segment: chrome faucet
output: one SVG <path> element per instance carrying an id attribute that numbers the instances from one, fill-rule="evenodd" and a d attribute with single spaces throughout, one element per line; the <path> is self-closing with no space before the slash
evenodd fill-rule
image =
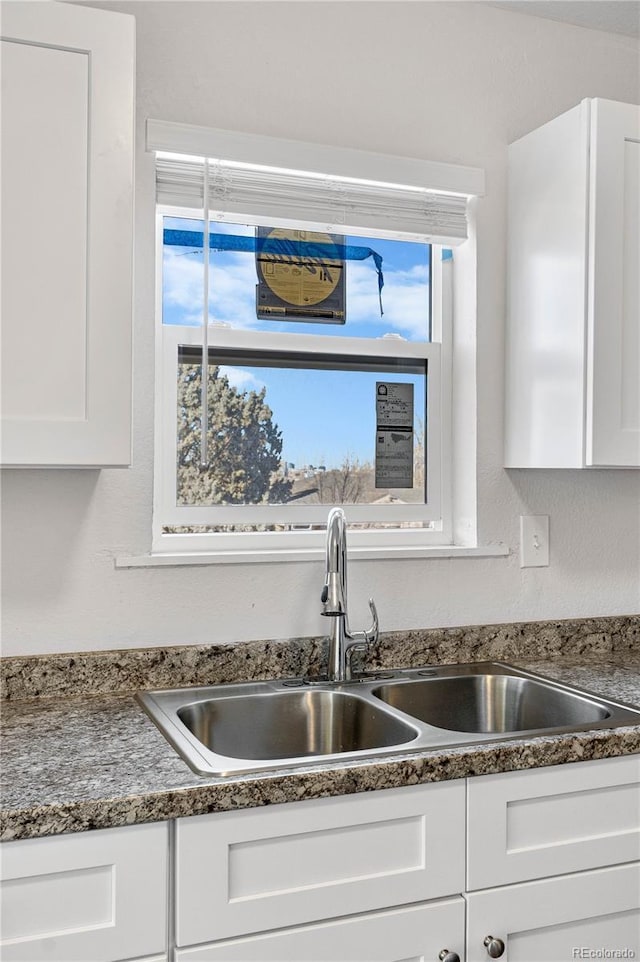
<path id="1" fill-rule="evenodd" d="M 347 681 L 351 679 L 351 657 L 356 650 L 365 651 L 378 640 L 379 623 L 376 607 L 372 597 L 368 600 L 373 619 L 372 625 L 368 630 L 351 632 L 348 619 L 347 592 L 346 518 L 342 508 L 334 508 L 328 515 L 326 545 L 326 577 L 321 596 L 323 607 L 321 614 L 332 619 L 329 637 L 329 659 L 328 676 L 330 681 Z"/>

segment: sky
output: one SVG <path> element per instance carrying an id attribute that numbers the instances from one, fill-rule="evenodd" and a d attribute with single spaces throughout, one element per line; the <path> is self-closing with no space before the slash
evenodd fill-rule
<path id="1" fill-rule="evenodd" d="M 265 320 L 256 318 L 256 266 L 254 253 L 212 250 L 210 257 L 209 286 L 209 323 L 247 330 L 374 338 L 393 333 L 413 342 L 428 340 L 429 310 L 429 249 L 426 244 L 347 236 L 344 244 L 370 247 L 383 257 L 384 287 L 382 293 L 384 316 L 379 315 L 378 277 L 373 259 L 346 261 L 346 324 L 331 324 Z M 337 468 L 346 457 L 374 463 L 376 381 L 411 381 L 415 386 L 415 417 L 424 423 L 425 377 L 420 374 L 404 374 L 246 367 L 223 368 L 231 383 L 240 390 L 259 390 L 266 385 L 266 400 L 283 435 L 283 459 L 300 467 L 311 464 Z M 163 324 L 202 327 L 203 315 L 203 249 L 164 245 L 163 262 Z M 202 232 L 202 220 L 165 217 L 164 228 Z M 211 223 L 211 232 L 254 236 L 255 227 Z"/>

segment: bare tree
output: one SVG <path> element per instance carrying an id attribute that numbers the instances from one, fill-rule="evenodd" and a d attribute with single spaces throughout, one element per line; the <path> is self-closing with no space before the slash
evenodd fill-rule
<path id="1" fill-rule="evenodd" d="M 339 468 L 317 473 L 316 480 L 318 501 L 323 504 L 351 504 L 360 502 L 371 484 L 372 467 L 368 464 L 361 464 L 358 459 L 347 455 Z"/>

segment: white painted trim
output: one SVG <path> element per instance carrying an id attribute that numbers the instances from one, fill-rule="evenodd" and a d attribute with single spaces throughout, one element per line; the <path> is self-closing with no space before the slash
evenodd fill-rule
<path id="1" fill-rule="evenodd" d="M 234 328 L 224 328 L 209 325 L 209 343 L 212 348 L 279 354 L 289 352 L 309 354 L 333 355 L 337 358 L 352 357 L 359 359 L 363 357 L 394 358 L 413 360 L 427 359 L 438 360 L 440 347 L 437 343 L 380 338 L 346 337 L 326 335 L 260 331 Z M 202 347 L 202 329 L 196 326 L 164 325 L 163 329 L 172 341 Z"/>
<path id="2" fill-rule="evenodd" d="M 168 504 L 164 506 L 163 521 L 164 526 L 287 524 L 301 526 L 326 522 L 327 516 L 333 505 L 329 503 L 316 505 L 292 504 L 174 506 Z M 354 505 L 341 504 L 349 524 L 362 523 L 389 523 L 438 521 L 440 517 L 436 505 L 412 504 Z"/>
<path id="3" fill-rule="evenodd" d="M 318 549 L 324 545 L 325 515 L 316 525 L 315 530 L 310 530 L 310 525 L 293 530 L 276 532 L 251 532 L 180 534 L 160 534 L 152 544 L 152 553 L 164 555 L 233 553 L 237 551 L 258 553 L 276 551 Z M 428 528 L 352 528 L 349 533 L 349 548 L 385 549 L 400 547 L 419 548 L 452 544 L 442 531 L 442 525 L 435 524 Z"/>
<path id="4" fill-rule="evenodd" d="M 452 470 L 453 450 L 453 260 L 443 261 L 441 248 L 436 251 L 432 247 L 431 268 L 432 326 L 431 334 L 432 341 L 440 344 L 440 388 L 439 392 L 440 406 L 438 421 L 440 446 L 439 457 L 439 470 L 440 493 L 439 497 L 442 541 L 448 544 L 453 544 L 453 474 Z M 429 464 L 435 452 L 429 450 L 426 464 Z"/>
<path id="5" fill-rule="evenodd" d="M 163 469 L 163 440 L 166 435 L 165 426 L 165 413 L 166 407 L 162 394 L 162 388 L 166 375 L 163 368 L 165 355 L 162 333 L 163 279 L 163 215 L 156 207 L 155 268 L 154 357 L 155 361 L 154 372 L 154 435 L 153 480 L 152 535 L 152 543 L 156 543 L 162 532 L 162 506 L 166 503 L 165 482 L 165 473 Z"/>
<path id="6" fill-rule="evenodd" d="M 200 566 L 224 563 L 285 563 L 318 562 L 324 559 L 325 553 L 324 546 L 315 548 L 213 551 L 209 552 L 142 555 L 138 556 L 119 556 L 114 559 L 115 569 L 138 568 Z M 349 561 L 367 561 L 405 559 L 423 560 L 430 559 L 475 558 L 507 558 L 510 553 L 508 546 L 501 544 L 471 547 L 453 545 L 365 547 L 360 548 L 349 546 Z"/>
<path id="7" fill-rule="evenodd" d="M 483 196 L 485 191 L 485 177 L 483 169 L 370 152 L 356 149 L 318 144 L 172 122 L 148 119 L 146 125 L 146 148 L 150 151 L 163 151 L 259 165 L 306 171 L 336 176 L 403 185 L 470 196 Z"/>

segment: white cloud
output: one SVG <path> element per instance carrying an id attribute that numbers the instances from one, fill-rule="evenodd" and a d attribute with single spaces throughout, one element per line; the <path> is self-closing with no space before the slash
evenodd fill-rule
<path id="1" fill-rule="evenodd" d="M 221 321 L 229 323 L 236 327 L 245 328 L 255 326 L 257 322 L 255 314 L 255 289 L 257 278 L 254 259 L 252 255 L 236 253 L 225 256 L 225 265 L 223 269 L 216 265 L 215 253 L 211 259 L 211 268 L 209 280 L 209 306 L 211 322 Z"/>
<path id="2" fill-rule="evenodd" d="M 199 307 L 202 312 L 202 292 L 203 272 L 202 263 L 192 254 L 169 247 L 165 248 L 163 262 L 163 293 L 164 301 L 167 306 L 180 308 L 190 312 L 197 312 Z"/>
<path id="3" fill-rule="evenodd" d="M 347 322 L 376 324 L 381 334 L 392 332 L 415 338 L 424 338 L 427 332 L 429 275 L 427 265 L 416 265 L 408 270 L 386 270 L 383 262 L 384 287 L 382 293 L 384 316 L 380 316 L 377 275 L 370 262 L 351 262 L 347 276 Z"/>
<path id="4" fill-rule="evenodd" d="M 427 333 L 429 272 L 427 265 L 417 265 L 407 270 L 395 270 L 383 267 L 385 284 L 382 292 L 384 316 L 380 316 L 377 275 L 371 259 L 349 262 L 347 274 L 347 325 L 355 327 L 365 324 L 372 325 L 380 335 L 392 331 L 412 339 L 423 339 Z M 213 252 L 209 280 L 209 323 L 223 322 L 238 328 L 250 329 L 262 326 L 255 316 L 255 288 L 257 280 L 253 256 L 245 253 L 226 253 L 223 268 Z M 167 247 L 164 256 L 164 297 L 168 315 L 174 323 L 201 325 L 202 319 L 203 268 L 198 256 Z"/>
<path id="5" fill-rule="evenodd" d="M 259 391 L 266 385 L 258 379 L 249 371 L 234 367 L 221 365 L 219 369 L 220 373 L 227 376 L 230 386 L 242 391 Z"/>
<path id="6" fill-rule="evenodd" d="M 211 257 L 209 279 L 209 313 L 210 323 L 225 322 L 237 327 L 250 327 L 255 325 L 255 293 L 256 275 L 254 262 L 251 256 L 242 253 L 226 255 L 224 269 L 220 269 L 213 252 Z M 195 255 L 167 248 L 164 255 L 163 276 L 164 299 L 174 323 L 191 324 L 202 324 L 203 272 L 202 261 Z"/>

